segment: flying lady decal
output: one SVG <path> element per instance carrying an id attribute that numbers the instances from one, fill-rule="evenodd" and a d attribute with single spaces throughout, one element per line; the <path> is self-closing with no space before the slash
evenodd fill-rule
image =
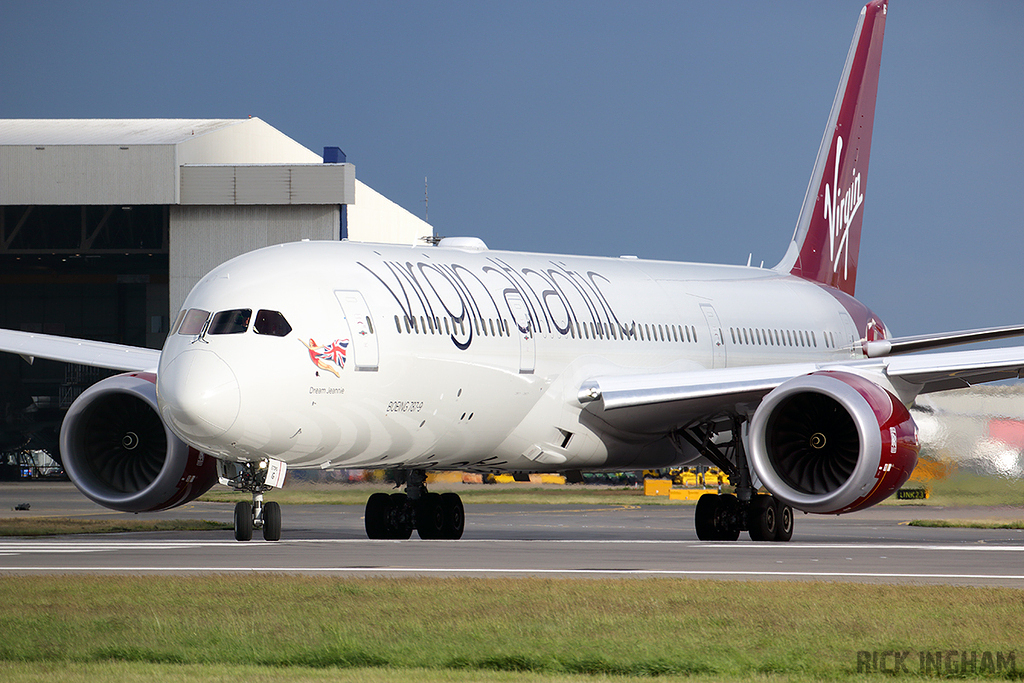
<path id="1" fill-rule="evenodd" d="M 311 337 L 308 343 L 299 339 L 308 350 L 311 361 L 320 369 L 331 372 L 340 378 L 339 370 L 344 368 L 347 355 L 348 339 L 341 340 L 337 339 L 327 345 L 320 346 Z"/>

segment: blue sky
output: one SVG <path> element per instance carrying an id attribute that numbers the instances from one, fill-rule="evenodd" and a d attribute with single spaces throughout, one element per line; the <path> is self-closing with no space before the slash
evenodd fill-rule
<path id="1" fill-rule="evenodd" d="M 261 118 L 314 151 L 333 144 L 344 148 L 360 179 L 421 217 L 425 177 L 429 178 L 430 220 L 439 235 L 479 235 L 493 248 L 736 263 L 776 263 L 792 231 L 860 8 L 860 0 L 764 2 L 256 2 L 3 2 L 0 6 L 0 118 Z M 1024 2 L 892 0 L 888 16 L 866 199 L 858 294 L 898 335 L 1024 322 Z"/>

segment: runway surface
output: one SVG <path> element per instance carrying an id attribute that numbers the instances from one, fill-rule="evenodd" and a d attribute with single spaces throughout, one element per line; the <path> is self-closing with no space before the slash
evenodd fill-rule
<path id="1" fill-rule="evenodd" d="M 910 519 L 1023 518 L 1024 508 L 942 508 L 927 506 L 881 506 L 840 518 L 798 514 L 793 541 L 781 544 L 749 542 L 699 542 L 693 530 L 693 506 L 537 505 L 471 505 L 466 505 L 467 527 L 462 541 L 442 541 L 370 541 L 365 538 L 362 507 L 326 505 L 285 506 L 282 541 L 235 543 L 231 532 L 161 532 L 71 536 L 36 539 L 0 538 L 0 574 L 86 573 L 119 574 L 301 573 L 340 576 L 551 576 L 586 578 L 619 577 L 680 577 L 755 580 L 807 580 L 1024 587 L 1024 531 L 910 527 Z M 0 483 L 0 516 L 83 517 L 128 516 L 95 506 L 67 483 Z M 233 515 L 231 504 L 193 503 L 171 511 L 130 517 L 209 519 L 229 523 Z M 12 511 L 19 503 L 30 503 L 30 511 Z"/>

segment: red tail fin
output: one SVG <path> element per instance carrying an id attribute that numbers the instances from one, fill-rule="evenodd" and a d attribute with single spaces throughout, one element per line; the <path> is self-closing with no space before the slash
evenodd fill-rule
<path id="1" fill-rule="evenodd" d="M 887 0 L 874 0 L 865 6 L 860 16 L 809 184 L 792 241 L 786 254 L 775 269 L 838 288 L 850 295 L 854 294 L 861 230 L 863 201 L 865 191 L 887 4 Z"/>

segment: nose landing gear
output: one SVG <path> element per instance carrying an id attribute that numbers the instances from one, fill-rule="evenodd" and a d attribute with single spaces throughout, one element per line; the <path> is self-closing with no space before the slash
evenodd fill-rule
<path id="1" fill-rule="evenodd" d="M 281 536 L 282 514 L 280 504 L 274 501 L 264 502 L 264 493 L 275 487 L 267 483 L 268 478 L 275 480 L 280 476 L 275 472 L 272 461 L 260 461 L 262 462 L 228 463 L 235 466 L 234 476 L 230 478 L 221 474 L 220 483 L 230 486 L 237 491 L 246 491 L 252 493 L 252 502 L 244 501 L 237 502 L 234 511 L 234 536 L 237 541 L 251 541 L 254 529 L 261 529 L 265 541 L 279 541 Z"/>

